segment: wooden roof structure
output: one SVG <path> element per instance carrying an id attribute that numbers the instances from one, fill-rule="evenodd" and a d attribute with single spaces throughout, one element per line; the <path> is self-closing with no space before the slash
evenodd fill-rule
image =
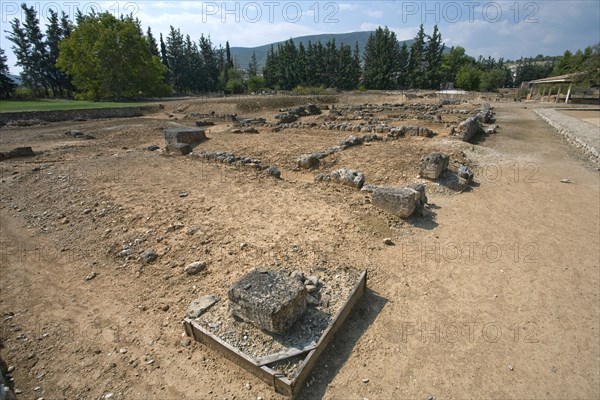
<path id="1" fill-rule="evenodd" d="M 569 84 L 565 100 L 565 104 L 567 104 L 570 98 L 572 86 L 576 76 L 581 73 L 571 73 L 557 76 L 544 78 L 535 80 L 529 82 L 532 94 L 539 94 L 540 91 L 538 86 L 543 85 L 556 85 Z M 560 95 L 561 90 L 561 86 L 559 86 L 556 96 L 556 102 L 558 102 Z M 549 99 L 552 93 L 552 89 L 551 87 L 546 97 Z M 546 96 L 546 89 L 544 89 L 544 94 L 543 92 L 542 97 Z"/>

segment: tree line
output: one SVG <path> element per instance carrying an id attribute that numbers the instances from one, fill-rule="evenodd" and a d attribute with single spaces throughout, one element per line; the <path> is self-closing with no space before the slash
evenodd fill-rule
<path id="1" fill-rule="evenodd" d="M 74 95 L 88 99 L 118 99 L 169 95 L 173 92 L 193 94 L 212 92 L 241 93 L 267 89 L 290 90 L 300 87 L 319 87 L 345 90 L 360 89 L 441 89 L 452 85 L 467 90 L 492 91 L 502 87 L 519 86 L 522 82 L 565 73 L 589 71 L 578 76 L 598 84 L 599 44 L 573 53 L 566 51 L 561 57 L 549 58 L 542 56 L 517 60 L 515 69 L 511 71 L 506 60 L 480 57 L 476 59 L 467 55 L 464 48 L 459 46 L 446 49 L 437 25 L 429 35 L 421 25 L 413 41 L 400 43 L 392 30 L 379 27 L 369 37 L 362 55 L 358 45 L 337 44 L 334 39 L 324 43 L 296 43 L 291 39 L 269 49 L 265 64 L 261 70 L 254 53 L 248 66 L 238 66 L 232 58 L 229 45 L 215 47 L 210 38 L 203 35 L 196 41 L 172 26 L 168 34 L 157 41 L 149 27 L 144 33 L 140 21 L 131 15 L 116 17 L 108 13 L 91 12 L 85 15 L 78 11 L 73 24 L 65 13 L 59 14 L 50 9 L 44 33 L 34 8 L 22 4 L 24 20 L 13 19 L 8 37 L 20 68 L 22 84 L 36 97 L 70 97 Z M 0 49 L 0 96 L 5 98 L 14 93 L 15 85 L 9 77 L 4 50 Z"/>
<path id="2" fill-rule="evenodd" d="M 70 77 L 56 65 L 60 53 L 59 44 L 72 33 L 73 26 L 64 11 L 60 17 L 54 10 L 50 9 L 45 36 L 42 32 L 37 14 L 33 7 L 28 7 L 22 3 L 22 8 L 24 12 L 24 20 L 22 24 L 16 17 L 11 23 L 11 31 L 7 31 L 7 39 L 14 44 L 12 48 L 17 59 L 17 64 L 22 67 L 21 79 L 23 85 L 31 89 L 39 97 L 47 96 L 52 92 L 62 97 L 71 93 L 74 89 Z M 12 81 L 7 77 L 8 71 L 4 50 L 0 49 L 0 66 L 2 73 L 0 80 L 2 84 L 1 91 L 5 94 L 13 89 Z"/>

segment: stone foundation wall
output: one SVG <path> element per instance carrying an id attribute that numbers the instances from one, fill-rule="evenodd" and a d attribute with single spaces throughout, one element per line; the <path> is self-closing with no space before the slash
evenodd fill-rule
<path id="1" fill-rule="evenodd" d="M 17 120 L 32 120 L 36 119 L 48 122 L 54 122 L 81 119 L 119 118 L 135 117 L 157 112 L 163 107 L 159 104 L 155 105 L 128 107 L 101 108 L 95 109 L 51 110 L 53 111 L 32 111 L 14 112 L 0 113 L 0 125 L 5 125 L 7 122 Z"/>

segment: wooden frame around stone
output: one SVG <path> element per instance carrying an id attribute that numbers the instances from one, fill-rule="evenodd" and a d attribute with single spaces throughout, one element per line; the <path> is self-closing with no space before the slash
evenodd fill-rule
<path id="1" fill-rule="evenodd" d="M 183 324 L 186 334 L 195 340 L 218 352 L 223 356 L 235 363 L 273 387 L 276 392 L 292 397 L 296 395 L 321 354 L 336 332 L 342 325 L 353 307 L 366 291 L 367 271 L 363 271 L 348 298 L 334 317 L 331 323 L 321 336 L 316 344 L 300 349 L 289 349 L 262 357 L 258 359 L 244 353 L 208 331 L 191 319 L 186 317 Z M 297 356 L 305 356 L 291 379 L 269 367 L 273 363 Z"/>

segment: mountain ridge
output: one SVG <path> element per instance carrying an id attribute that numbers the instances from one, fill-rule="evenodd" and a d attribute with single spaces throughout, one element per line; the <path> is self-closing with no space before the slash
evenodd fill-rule
<path id="1" fill-rule="evenodd" d="M 361 54 L 362 54 L 369 37 L 375 31 L 354 31 L 354 32 L 308 35 L 291 38 L 297 47 L 301 41 L 306 48 L 309 41 L 315 43 L 319 41 L 323 44 L 334 38 L 337 46 L 341 44 L 349 45 L 354 49 L 355 43 L 358 42 Z M 253 52 L 255 52 L 259 71 L 264 67 L 268 51 L 272 45 L 276 50 L 278 44 L 283 44 L 286 40 L 280 41 L 254 47 L 230 47 L 232 57 L 239 68 L 247 69 Z M 413 39 L 399 41 L 401 45 L 406 41 L 409 46 L 413 41 Z"/>

